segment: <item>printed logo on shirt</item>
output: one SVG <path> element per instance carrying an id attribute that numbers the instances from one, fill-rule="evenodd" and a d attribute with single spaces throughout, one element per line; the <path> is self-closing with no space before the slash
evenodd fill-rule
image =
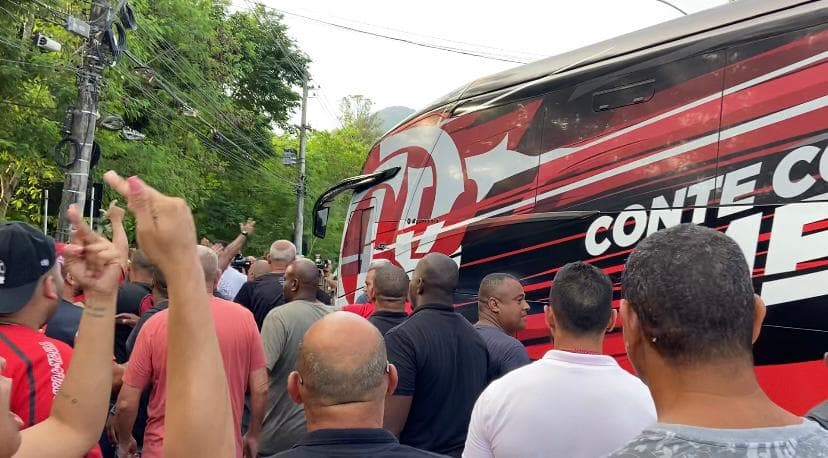
<path id="1" fill-rule="evenodd" d="M 6 266 L 4 262 L 0 260 L 0 285 L 4 285 L 5 284 Z"/>
<path id="2" fill-rule="evenodd" d="M 51 382 L 53 395 L 56 396 L 62 385 L 65 375 L 62 357 L 56 346 L 50 342 L 39 342 L 39 344 L 43 349 L 46 354 L 48 363 L 51 369 Z"/>

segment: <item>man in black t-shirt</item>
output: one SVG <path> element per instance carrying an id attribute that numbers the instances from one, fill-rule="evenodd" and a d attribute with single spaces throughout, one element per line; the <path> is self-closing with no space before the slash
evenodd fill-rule
<path id="1" fill-rule="evenodd" d="M 391 433 L 380 427 L 386 395 L 394 390 L 397 380 L 395 367 L 388 363 L 386 349 L 381 335 L 361 317 L 352 313 L 339 311 L 328 315 L 315 322 L 307 331 L 299 348 L 295 369 L 287 378 L 287 392 L 295 403 L 304 405 L 307 433 L 291 448 L 267 458 L 296 458 L 334 456 L 401 458 L 425 458 L 442 456 L 400 444 Z M 348 335 L 350 346 L 343 346 L 337 336 Z M 362 349 L 355 353 L 352 348 Z"/>
<path id="2" fill-rule="evenodd" d="M 140 249 L 134 252 L 128 268 L 128 277 L 129 281 L 124 283 L 119 287 L 116 307 L 116 323 L 114 345 L 114 353 L 116 361 L 120 364 L 125 363 L 128 359 L 129 354 L 126 348 L 126 343 L 140 314 L 140 305 L 143 299 L 152 292 L 152 275 L 154 268 Z"/>
<path id="3" fill-rule="evenodd" d="M 292 242 L 285 240 L 277 240 L 271 246 L 268 256 L 271 272 L 260 276 L 251 282 L 244 283 L 233 301 L 242 305 L 250 310 L 253 314 L 260 331 L 265 318 L 272 309 L 285 303 L 284 292 L 284 274 L 287 266 L 296 259 L 296 247 Z M 317 290 L 317 299 L 325 304 L 330 306 L 331 298 L 321 290 Z"/>
<path id="4" fill-rule="evenodd" d="M 472 410 L 478 397 L 487 384 L 488 354 L 485 343 L 469 322 L 453 308 L 452 302 L 459 275 L 457 264 L 445 254 L 433 253 L 425 256 L 418 264 L 410 281 L 409 294 L 415 309 L 410 317 L 385 335 L 389 361 L 397 367 L 400 383 L 387 401 L 383 426 L 400 438 L 400 443 L 425 450 L 457 457 L 462 455 Z"/>
<path id="5" fill-rule="evenodd" d="M 403 322 L 408 316 L 405 304 L 409 286 L 409 278 L 402 268 L 389 264 L 375 268 L 374 273 L 373 285 L 370 300 L 375 306 L 375 310 L 367 320 L 379 329 L 381 334 L 385 335 L 388 331 Z"/>

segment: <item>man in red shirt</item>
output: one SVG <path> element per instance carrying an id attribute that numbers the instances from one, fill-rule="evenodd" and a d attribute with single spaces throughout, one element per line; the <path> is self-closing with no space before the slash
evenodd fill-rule
<path id="1" fill-rule="evenodd" d="M 376 306 L 369 300 L 374 294 L 374 280 L 377 268 L 386 265 L 392 264 L 388 259 L 376 259 L 370 264 L 366 274 L 364 290 L 357 303 L 343 306 L 341 310 L 357 314 L 367 319 L 374 313 Z M 406 313 L 410 315 L 412 312 L 411 304 L 406 300 L 405 307 Z M 365 302 L 361 302 L 364 298 Z"/>
<path id="2" fill-rule="evenodd" d="M 91 265 L 76 267 L 83 261 L 74 253 L 71 267 L 80 284 L 90 288 L 90 305 L 81 324 L 76 365 L 84 376 L 66 377 L 72 354 L 71 348 L 63 342 L 44 336 L 39 330 L 54 313 L 62 293 L 63 283 L 60 267 L 56 261 L 55 245 L 52 239 L 25 223 L 11 223 L 0 226 L 0 359 L 6 360 L 3 375 L 11 380 L 11 392 L 9 396 L 9 410 L 19 417 L 23 428 L 49 424 L 53 433 L 55 425 L 50 416 L 76 423 L 71 429 L 84 429 L 83 436 L 76 440 L 64 435 L 64 450 L 68 456 L 79 454 L 74 448 L 88 449 L 99 434 L 105 418 L 109 386 L 112 382 L 111 373 L 99 369 L 108 362 L 98 349 L 104 336 L 112 337 L 117 267 L 114 262 L 114 249 L 111 244 L 94 234 L 81 222 L 77 209 L 73 207 L 70 212 L 74 224 L 83 226 L 76 237 L 80 243 L 87 240 L 99 250 L 109 250 L 108 258 L 101 258 L 107 263 L 96 267 Z M 81 405 L 71 407 L 87 418 L 66 418 L 65 396 L 58 401 L 54 398 L 64 385 L 65 379 L 71 403 Z M 29 445 L 28 453 L 48 446 L 34 439 Z M 97 446 L 86 456 L 101 457 Z M 87 273 L 96 268 L 102 269 L 94 277 Z M 82 245 L 74 246 L 76 254 L 83 249 Z M 93 369 L 99 370 L 99 374 L 87 373 Z M 86 397 L 92 393 L 101 394 Z"/>
<path id="3" fill-rule="evenodd" d="M 211 309 L 224 364 L 233 415 L 237 457 L 242 457 L 243 448 L 251 456 L 256 456 L 258 440 L 266 399 L 268 382 L 262 341 L 252 313 L 241 305 L 211 296 Z M 124 377 L 124 384 L 119 395 L 114 423 L 119 444 L 118 457 L 135 456 L 137 444 L 131 434 L 141 394 L 146 387 L 152 385 L 142 456 L 150 458 L 163 456 L 166 390 L 167 334 L 169 311 L 164 309 L 147 321 L 139 334 Z M 209 248 L 198 245 L 197 250 L 204 272 L 207 292 L 213 292 L 219 275 L 217 255 Z M 251 420 L 247 434 L 243 439 L 240 430 L 246 388 L 250 389 Z M 193 348 L 193 352 L 198 352 L 199 348 Z"/>

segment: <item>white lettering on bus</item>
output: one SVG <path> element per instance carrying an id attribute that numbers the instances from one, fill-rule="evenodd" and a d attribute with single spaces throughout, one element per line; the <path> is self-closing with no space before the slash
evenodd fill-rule
<path id="1" fill-rule="evenodd" d="M 671 207 L 664 195 L 654 197 L 649 211 L 641 204 L 628 205 L 615 219 L 609 215 L 601 215 L 594 220 L 586 232 L 585 247 L 590 256 L 599 256 L 607 252 L 612 246 L 629 247 L 661 228 L 679 225 L 686 203 L 693 207 L 692 223 L 700 224 L 704 222 L 707 208 L 717 189 L 722 188 L 717 218 L 747 211 L 754 208 L 756 184 L 764 163 L 758 162 L 722 175 L 708 179 L 675 191 Z M 828 203 L 813 201 L 822 197 L 818 196 L 803 201 L 780 206 L 775 209 L 765 267 L 765 276 L 796 272 L 797 264 L 828 257 L 828 229 L 802 235 L 806 225 L 828 219 Z M 815 146 L 804 146 L 793 150 L 784 157 L 773 172 L 771 189 L 781 198 L 789 199 L 796 198 L 808 191 L 817 183 L 815 176 L 809 172 L 800 177 L 792 176 L 794 166 L 803 162 L 814 166 L 818 153 L 823 152 L 818 165 L 821 179 L 828 182 L 828 147 L 824 151 Z M 763 284 L 762 295 L 768 306 L 828 294 L 828 271 L 823 271 L 781 279 L 770 279 Z M 764 215 L 759 211 L 730 221 L 725 233 L 734 239 L 742 250 L 750 269 L 754 270 L 758 240 Z"/>

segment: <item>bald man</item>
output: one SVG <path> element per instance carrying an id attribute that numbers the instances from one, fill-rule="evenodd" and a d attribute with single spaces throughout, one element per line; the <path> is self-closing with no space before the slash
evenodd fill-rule
<path id="1" fill-rule="evenodd" d="M 393 328 L 400 324 L 408 317 L 409 313 L 406 309 L 406 301 L 409 285 L 409 278 L 402 268 L 389 264 L 377 267 L 374 271 L 375 275 L 370 295 L 370 301 L 376 308 L 367 321 L 377 327 L 383 335 Z"/>
<path id="2" fill-rule="evenodd" d="M 296 259 L 297 253 L 295 245 L 287 240 L 278 240 L 273 242 L 268 253 L 269 272 L 259 276 L 252 281 L 245 282 L 235 297 L 234 301 L 248 308 L 254 315 L 259 329 L 261 329 L 265 318 L 271 310 L 289 301 L 285 291 L 285 273 L 288 266 Z M 330 296 L 317 288 L 315 295 L 317 299 L 328 305 L 331 301 Z"/>
<path id="3" fill-rule="evenodd" d="M 487 384 L 488 354 L 485 343 L 469 322 L 453 308 L 453 294 L 458 282 L 459 272 L 456 262 L 444 254 L 434 253 L 425 256 L 417 265 L 409 286 L 409 295 L 415 308 L 413 314 L 404 322 L 387 333 L 385 337 L 389 359 L 398 369 L 399 383 L 386 405 L 384 426 L 399 437 L 401 443 L 425 450 L 459 457 L 462 453 L 474 403 Z"/>
<path id="4" fill-rule="evenodd" d="M 269 381 L 268 386 L 268 401 L 260 444 L 260 454 L 271 455 L 291 448 L 301 437 L 305 431 L 305 416 L 301 405 L 294 404 L 287 392 L 287 377 L 295 367 L 301 339 L 313 323 L 332 312 L 333 308 L 317 300 L 317 293 L 319 281 L 319 270 L 311 260 L 303 258 L 296 260 L 287 266 L 285 273 L 284 296 L 288 302 L 272 310 L 264 320 L 262 330 Z"/>
<path id="5" fill-rule="evenodd" d="M 332 313 L 314 323 L 307 332 L 300 347 L 296 368 L 288 377 L 288 392 L 295 403 L 304 405 L 307 422 L 307 432 L 293 449 L 272 456 L 279 457 L 355 456 L 378 457 L 436 457 L 437 455 L 400 444 L 394 436 L 382 428 L 385 396 L 393 392 L 397 383 L 396 368 L 387 361 L 385 345 L 379 332 L 363 318 L 351 313 L 341 311 Z M 349 345 L 343 347 L 341 338 L 344 334 L 348 336 Z"/>
<path id="6" fill-rule="evenodd" d="M 526 349 L 522 343 L 514 337 L 516 332 L 526 327 L 526 318 L 530 308 L 526 300 L 524 289 L 519 280 L 510 274 L 502 273 L 492 273 L 483 278 L 480 285 L 478 295 L 478 322 L 473 326 L 480 334 L 487 346 L 490 358 L 489 365 L 490 376 L 495 379 L 519 367 L 526 365 L 531 362 Z"/>
<path id="7" fill-rule="evenodd" d="M 270 268 L 270 264 L 267 260 L 259 259 L 252 262 L 250 267 L 248 271 L 248 282 L 253 281 L 262 276 L 271 272 Z"/>

